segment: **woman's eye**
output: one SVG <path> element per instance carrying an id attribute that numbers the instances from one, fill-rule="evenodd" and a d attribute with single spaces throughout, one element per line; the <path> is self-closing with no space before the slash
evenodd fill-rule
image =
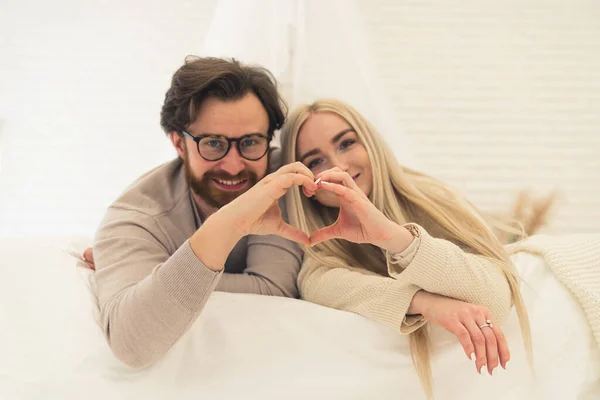
<path id="1" fill-rule="evenodd" d="M 322 161 L 321 159 L 315 159 L 311 161 L 307 164 L 307 166 L 309 169 L 313 169 L 319 165 Z"/>
<path id="2" fill-rule="evenodd" d="M 347 139 L 341 142 L 340 147 L 342 150 L 347 148 L 351 146 L 356 143 L 356 140 L 354 139 Z"/>

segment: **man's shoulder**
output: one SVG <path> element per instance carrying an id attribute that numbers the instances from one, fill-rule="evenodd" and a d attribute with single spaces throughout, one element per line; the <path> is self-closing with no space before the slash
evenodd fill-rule
<path id="1" fill-rule="evenodd" d="M 185 177 L 185 169 L 181 160 L 177 158 L 161 165 L 147 172 L 134 181 L 109 207 L 116 208 L 150 216 L 155 216 L 163 214 L 171 210 L 184 199 L 188 197 L 189 191 L 189 186 Z"/>

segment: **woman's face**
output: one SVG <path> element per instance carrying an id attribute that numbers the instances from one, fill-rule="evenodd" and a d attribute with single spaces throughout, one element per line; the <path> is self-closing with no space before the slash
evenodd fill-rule
<path id="1" fill-rule="evenodd" d="M 346 172 L 353 178 L 357 185 L 367 196 L 371 193 L 373 182 L 371 165 L 366 148 L 348 122 L 337 114 L 330 112 L 317 112 L 311 114 L 302 126 L 298 134 L 296 149 L 297 160 L 302 162 L 317 176 L 323 172 L 336 167 Z M 316 195 L 316 199 L 323 205 L 331 207 L 339 207 L 339 201 L 333 193 L 320 190 Z"/>

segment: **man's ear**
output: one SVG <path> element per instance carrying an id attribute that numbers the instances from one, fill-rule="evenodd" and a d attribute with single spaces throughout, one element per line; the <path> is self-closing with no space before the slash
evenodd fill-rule
<path id="1" fill-rule="evenodd" d="M 170 139 L 178 154 L 181 159 L 185 159 L 186 150 L 185 139 L 175 131 L 170 131 L 169 134 Z"/>

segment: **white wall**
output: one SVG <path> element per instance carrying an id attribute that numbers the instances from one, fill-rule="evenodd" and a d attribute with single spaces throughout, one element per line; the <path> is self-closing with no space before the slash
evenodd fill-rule
<path id="1" fill-rule="evenodd" d="M 600 37 L 600 3 L 591 0 L 557 1 L 427 1 L 361 0 L 370 38 L 382 79 L 394 101 L 398 121 L 416 146 L 419 166 L 465 191 L 476 204 L 489 211 L 507 211 L 518 189 L 530 186 L 540 193 L 558 187 L 565 193 L 550 227 L 552 231 L 595 232 L 600 224 Z M 174 155 L 159 125 L 159 110 L 172 73 L 181 63 L 185 55 L 199 52 L 215 1 L 157 1 L 125 0 L 89 1 L 57 0 L 52 2 L 3 0 L 0 16 L 0 119 L 4 121 L 1 141 L 3 150 L 0 178 L 0 235 L 92 234 L 107 204 L 139 174 Z"/>
<path id="2" fill-rule="evenodd" d="M 529 187 L 540 196 L 555 188 L 561 190 L 563 194 L 549 227 L 550 232 L 600 232 L 600 2 L 593 0 L 508 0 L 410 1 L 378 0 L 363 3 L 365 17 L 381 72 L 398 110 L 398 121 L 410 135 L 423 168 L 466 192 L 479 207 L 492 211 L 509 210 L 518 190 Z"/>
<path id="3" fill-rule="evenodd" d="M 203 35 L 211 16 L 213 2 L 142 0 L 102 0 L 92 1 L 58 0 L 51 2 L 39 0 L 3 0 L 0 21 L 1 58 L 0 89 L 2 96 L 0 119 L 5 119 L 3 168 L 0 178 L 0 235 L 92 234 L 106 206 L 138 175 L 175 155 L 159 124 L 159 111 L 172 74 L 181 64 L 185 55 L 199 52 Z"/>

